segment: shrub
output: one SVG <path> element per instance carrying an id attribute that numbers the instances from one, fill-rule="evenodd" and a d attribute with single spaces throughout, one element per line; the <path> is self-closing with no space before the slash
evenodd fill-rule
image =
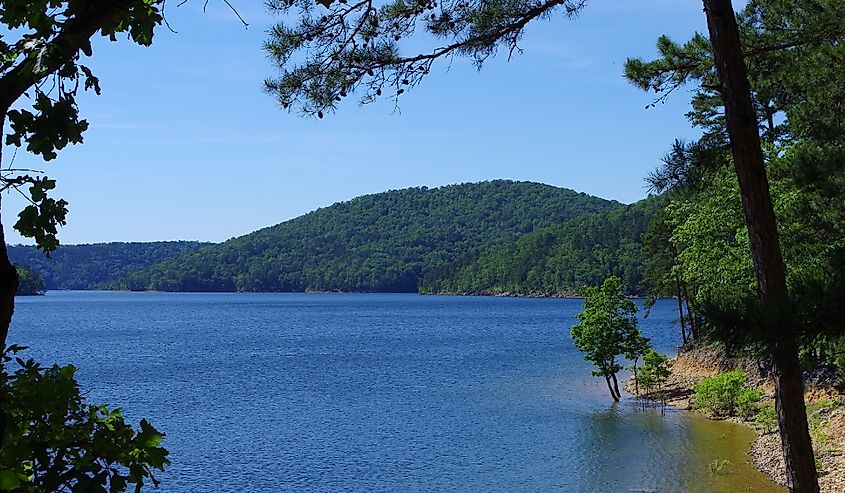
<path id="1" fill-rule="evenodd" d="M 835 402 L 828 400 L 823 400 L 818 402 L 807 405 L 808 422 L 811 435 L 815 443 L 821 446 L 826 446 L 830 441 L 829 430 L 830 422 L 824 419 L 824 416 L 837 407 Z"/>
<path id="2" fill-rule="evenodd" d="M 746 387 L 741 389 L 738 396 L 737 395 L 736 408 L 737 414 L 744 419 L 748 420 L 754 417 L 759 412 L 760 406 L 760 402 L 762 398 L 762 393 L 760 390 L 753 388 Z"/>
<path id="3" fill-rule="evenodd" d="M 4 425 L 0 439 L 0 491 L 100 491 L 121 492 L 131 485 L 138 492 L 146 482 L 159 485 L 153 470 L 163 470 L 169 464 L 167 450 L 159 446 L 164 436 L 142 418 L 139 430 L 126 423 L 119 409 L 110 410 L 105 406 L 86 403 L 74 375 L 76 370 L 72 365 L 43 367 L 30 359 L 25 361 L 15 355 L 25 348 L 12 345 L 0 358 L 0 421 Z M 13 372 L 9 368 L 13 359 L 18 366 Z"/>
<path id="4" fill-rule="evenodd" d="M 694 397 L 695 408 L 716 416 L 733 416 L 737 413 L 741 395 L 745 392 L 742 398 L 743 410 L 747 411 L 755 395 L 748 392 L 747 381 L 745 374 L 738 370 L 723 373 L 715 377 L 704 379 L 695 386 Z"/>
<path id="5" fill-rule="evenodd" d="M 761 408 L 758 412 L 754 422 L 754 427 L 763 433 L 768 433 L 774 431 L 778 425 L 778 420 L 776 411 L 774 405 L 769 404 Z"/>

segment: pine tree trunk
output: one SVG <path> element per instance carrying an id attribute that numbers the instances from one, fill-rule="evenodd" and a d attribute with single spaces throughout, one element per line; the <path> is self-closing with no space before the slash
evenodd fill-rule
<path id="1" fill-rule="evenodd" d="M 730 0 L 703 0 L 716 67 L 721 83 L 720 90 L 725 108 L 725 114 L 736 174 L 739 182 L 760 299 L 763 309 L 771 316 L 781 307 L 785 306 L 788 299 L 785 268 L 779 245 L 777 226 L 769 190 L 756 116 L 751 97 L 751 90 L 743 57 L 735 14 Z M 794 335 L 774 333 L 778 327 L 772 327 L 773 331 L 770 346 L 775 376 L 776 398 L 780 432 L 787 469 L 788 490 L 798 493 L 817 493 L 819 488 L 803 397 L 803 384 L 798 355 L 798 345 Z M 773 325 L 783 325 L 787 320 L 775 320 Z"/>

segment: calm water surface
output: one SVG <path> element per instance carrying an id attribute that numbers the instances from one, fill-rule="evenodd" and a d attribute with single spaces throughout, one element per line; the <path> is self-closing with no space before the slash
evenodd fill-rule
<path id="1" fill-rule="evenodd" d="M 165 492 L 234 492 L 238 491 L 393 492 L 432 491 L 481 492 L 780 492 L 747 463 L 746 451 L 754 433 L 733 424 L 711 422 L 679 411 L 641 411 L 632 399 L 612 405 L 603 381 L 590 376 L 590 368 L 568 339 L 568 330 L 581 306 L 580 300 L 449 297 L 373 294 L 181 294 L 88 292 L 49 292 L 45 297 L 19 298 L 9 341 L 30 346 L 40 362 L 74 362 L 91 400 L 121 406 L 133 421 L 147 416 L 165 434 L 173 465 L 163 477 Z M 659 303 L 641 326 L 661 350 L 672 351 L 677 342 L 671 302 Z M 719 458 L 731 461 L 724 474 L 711 474 L 706 465 Z"/>

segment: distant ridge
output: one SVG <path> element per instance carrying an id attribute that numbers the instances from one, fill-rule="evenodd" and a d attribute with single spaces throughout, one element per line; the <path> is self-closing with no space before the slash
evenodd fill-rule
<path id="1" fill-rule="evenodd" d="M 43 277 L 48 290 L 73 290 L 102 289 L 122 276 L 142 268 L 206 246 L 211 243 L 181 241 L 165 241 L 161 242 L 119 242 L 71 245 L 62 245 L 48 257 L 34 246 L 12 245 L 6 246 L 11 262 L 25 265 L 33 269 Z"/>
<path id="2" fill-rule="evenodd" d="M 423 276 L 469 255 L 506 244 L 534 231 L 584 215 L 621 208 L 622 204 L 566 189 L 538 183 L 497 180 L 432 188 L 419 187 L 367 195 L 319 209 L 299 217 L 220 244 L 212 245 L 145 268 L 123 277 L 112 285 L 116 289 L 180 291 L 332 291 L 416 292 Z"/>

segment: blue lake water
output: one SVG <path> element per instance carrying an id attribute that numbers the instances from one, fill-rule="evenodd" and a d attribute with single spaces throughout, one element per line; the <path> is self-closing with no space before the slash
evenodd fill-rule
<path id="1" fill-rule="evenodd" d="M 403 294 L 187 294 L 92 292 L 49 292 L 45 297 L 19 298 L 8 342 L 32 346 L 30 353 L 43 363 L 74 363 L 91 400 L 121 407 L 133 421 L 146 417 L 165 433 L 172 466 L 162 475 L 164 492 L 410 492 L 414 491 L 497 492 L 737 492 L 780 491 L 746 463 L 751 431 L 738 425 L 711 422 L 680 411 L 642 411 L 632 398 L 613 405 L 602 380 L 590 376 L 591 369 L 568 339 L 569 329 L 581 307 L 581 300 L 422 296 Z M 672 302 L 659 302 L 640 326 L 660 350 L 671 352 L 678 343 Z M 708 472 L 708 463 L 727 458 L 731 464 L 722 475 Z"/>

